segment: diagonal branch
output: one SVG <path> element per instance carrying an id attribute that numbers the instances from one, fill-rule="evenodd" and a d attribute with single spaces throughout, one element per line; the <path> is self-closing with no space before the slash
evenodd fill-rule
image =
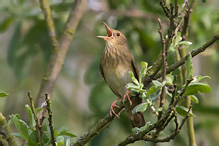
<path id="1" fill-rule="evenodd" d="M 205 43 L 205 44 L 198 48 L 193 50 L 190 52 L 192 56 L 193 57 L 194 57 L 200 53 L 203 52 L 210 46 L 215 42 L 218 40 L 219 40 L 219 35 L 215 35 L 211 40 Z M 186 56 L 182 58 L 176 63 L 168 67 L 166 71 L 167 74 L 175 70 L 180 66 L 184 64 L 187 59 L 189 55 L 188 53 Z M 144 82 L 146 83 L 144 84 L 147 84 L 151 82 L 153 80 L 160 78 L 162 76 L 162 72 L 158 72 L 160 73 L 156 73 L 158 74 L 152 77 L 152 78 L 149 76 L 146 77 Z"/>
<path id="2" fill-rule="evenodd" d="M 108 127 L 115 118 L 115 115 L 110 116 L 110 114 L 107 114 L 104 118 L 99 120 L 96 124 L 95 126 L 94 126 L 89 130 L 74 143 L 73 146 L 82 146 L 84 145 L 99 134 L 101 131 Z M 115 110 L 116 114 L 117 114 L 123 111 L 124 108 L 123 103 L 122 101 L 117 105 L 121 108 L 116 108 Z"/>
<path id="3" fill-rule="evenodd" d="M 40 106 L 45 100 L 45 94 L 46 92 L 50 98 L 55 85 L 55 83 L 61 70 L 67 52 L 73 36 L 75 32 L 79 22 L 81 18 L 87 2 L 87 0 L 79 0 L 75 1 L 77 2 L 76 8 L 73 7 L 70 13 L 63 32 L 60 39 L 56 44 L 55 37 L 55 32 L 54 25 L 52 21 L 50 23 L 51 17 L 51 9 L 50 11 L 48 2 L 41 0 L 40 3 L 45 16 L 45 18 L 48 24 L 49 30 L 51 34 L 50 35 L 52 42 L 54 48 L 52 53 L 50 59 L 47 70 L 43 79 L 41 83 L 40 90 L 37 97 L 36 105 Z M 48 9 L 43 9 L 46 8 Z"/>

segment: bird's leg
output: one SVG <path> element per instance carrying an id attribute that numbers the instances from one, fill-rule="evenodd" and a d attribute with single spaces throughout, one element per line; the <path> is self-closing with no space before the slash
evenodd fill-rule
<path id="1" fill-rule="evenodd" d="M 116 102 L 121 99 L 121 97 L 118 97 L 111 105 L 110 114 L 112 117 L 113 113 L 116 117 L 120 118 L 115 112 L 113 108 L 115 107 L 118 108 L 120 107 L 117 105 L 116 106 Z"/>
<path id="2" fill-rule="evenodd" d="M 125 101 L 126 96 L 127 97 L 129 101 L 130 105 L 132 105 L 132 102 L 129 96 L 129 91 L 127 91 L 123 98 L 123 104 Z"/>

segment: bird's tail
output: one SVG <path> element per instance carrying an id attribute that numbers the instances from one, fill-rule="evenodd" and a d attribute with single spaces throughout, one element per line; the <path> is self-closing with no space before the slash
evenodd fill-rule
<path id="1" fill-rule="evenodd" d="M 128 105 L 126 106 L 126 110 L 128 114 L 129 119 L 132 126 L 133 127 L 141 127 L 145 125 L 145 120 L 142 112 L 137 112 L 133 114 L 132 113 L 133 108 L 141 103 L 142 103 L 142 99 L 137 96 L 135 97 L 133 97 L 132 101 L 132 105 Z"/>

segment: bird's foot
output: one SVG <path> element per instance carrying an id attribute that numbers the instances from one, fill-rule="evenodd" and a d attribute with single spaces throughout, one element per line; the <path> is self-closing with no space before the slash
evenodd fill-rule
<path id="1" fill-rule="evenodd" d="M 118 97 L 111 105 L 110 112 L 110 116 L 114 115 L 119 118 L 120 118 L 116 113 L 113 108 L 116 107 L 116 108 L 120 108 L 117 104 L 116 106 L 116 102 L 120 99 L 122 98 L 120 97 Z"/>
<path id="2" fill-rule="evenodd" d="M 126 96 L 129 101 L 130 105 L 132 105 L 132 102 L 129 96 L 129 91 L 127 91 L 123 98 L 123 104 L 125 102 Z"/>

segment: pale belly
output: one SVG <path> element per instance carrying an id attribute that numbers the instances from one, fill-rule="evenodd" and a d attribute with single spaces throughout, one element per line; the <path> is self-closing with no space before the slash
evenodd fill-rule
<path id="1" fill-rule="evenodd" d="M 131 80 L 129 77 L 129 73 L 127 72 L 131 71 L 131 69 L 129 70 L 128 71 L 127 66 L 120 65 L 115 68 L 109 67 L 108 65 L 108 68 L 103 68 L 103 72 L 104 72 L 105 79 L 108 85 L 113 91 L 116 95 L 121 97 L 124 96 L 127 91 L 126 87 L 125 86 L 132 81 Z"/>

